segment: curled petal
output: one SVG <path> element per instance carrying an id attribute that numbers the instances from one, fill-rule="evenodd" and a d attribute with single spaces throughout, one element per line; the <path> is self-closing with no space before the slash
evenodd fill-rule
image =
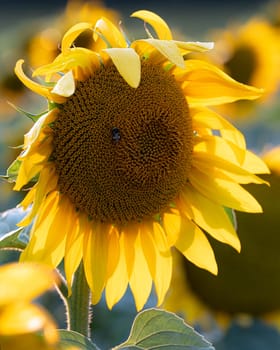
<path id="1" fill-rule="evenodd" d="M 24 62 L 24 60 L 20 59 L 22 60 L 17 61 L 15 68 L 15 73 L 22 83 L 28 88 L 32 91 L 46 98 L 51 101 L 53 101 L 59 103 L 63 103 L 65 100 L 65 98 L 52 93 L 49 91 L 53 88 L 51 87 L 47 87 L 39 84 L 32 80 L 27 77 L 23 71 L 22 66 Z"/>
<path id="2" fill-rule="evenodd" d="M 169 27 L 165 21 L 162 18 L 156 14 L 150 11 L 145 10 L 141 10 L 135 12 L 131 14 L 131 17 L 135 17 L 141 19 L 152 26 L 156 33 L 159 39 L 164 40 L 172 40 L 172 34 Z"/>
<path id="3" fill-rule="evenodd" d="M 188 98 L 188 102 L 191 107 L 205 105 L 207 106 L 233 102 L 243 99 L 253 100 L 259 97 L 263 94 L 263 89 L 260 89 L 240 83 L 231 78 L 231 77 L 215 66 L 205 62 L 197 60 L 187 60 L 186 65 L 184 70 L 179 71 L 174 70 L 177 80 L 182 82 L 182 88 L 185 94 Z"/>
<path id="4" fill-rule="evenodd" d="M 95 41 L 99 37 L 106 43 L 108 47 L 124 48 L 128 46 L 125 39 L 120 31 L 111 21 L 106 18 L 101 18 L 96 22 L 94 30 L 94 39 Z"/>
<path id="5" fill-rule="evenodd" d="M 212 42 L 191 42 L 175 41 L 176 40 L 172 41 L 177 45 L 177 47 L 181 49 L 184 54 L 186 54 L 190 52 L 203 52 L 208 51 L 214 48 L 214 43 Z"/>
<path id="6" fill-rule="evenodd" d="M 51 92 L 64 97 L 69 97 L 74 94 L 75 90 L 75 82 L 74 77 L 72 71 L 69 71 L 63 76 L 59 79 L 55 86 L 51 91 Z"/>
<path id="7" fill-rule="evenodd" d="M 78 23 L 70 28 L 65 34 L 62 40 L 61 47 L 61 49 L 62 53 L 66 53 L 72 45 L 74 41 L 80 34 L 86 30 L 92 30 L 92 24 L 90 23 L 84 22 L 80 22 L 82 23 Z"/>
<path id="8" fill-rule="evenodd" d="M 87 77 L 92 73 L 94 69 L 99 68 L 100 64 L 100 60 L 98 55 L 94 52 L 90 50 L 83 48 L 71 48 L 65 55 L 63 54 L 58 55 L 55 60 L 51 63 L 40 67 L 34 71 L 33 76 L 44 75 L 50 76 L 53 74 L 60 72 L 68 72 L 69 70 L 73 70 L 73 74 L 75 78 L 79 80 L 83 80 Z"/>
<path id="9" fill-rule="evenodd" d="M 141 67 L 140 58 L 133 48 L 109 48 L 103 50 L 109 55 L 120 74 L 131 87 L 137 88 L 140 82 L 141 74 Z"/>
<path id="10" fill-rule="evenodd" d="M 149 44 L 155 48 L 165 57 L 172 63 L 179 67 L 184 68 L 185 66 L 184 60 L 182 56 L 180 51 L 177 46 L 173 41 L 165 40 L 161 40 L 150 38 L 148 39 L 143 39 L 138 41 L 143 42 L 145 42 Z"/>

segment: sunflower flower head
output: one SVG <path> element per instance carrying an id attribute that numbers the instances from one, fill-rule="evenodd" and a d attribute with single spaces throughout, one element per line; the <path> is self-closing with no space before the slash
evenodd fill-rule
<path id="1" fill-rule="evenodd" d="M 58 334 L 55 323 L 47 312 L 41 307 L 32 303 L 33 299 L 39 296 L 44 292 L 53 287 L 55 282 L 57 281 L 57 277 L 49 267 L 40 264 L 32 263 L 11 263 L 0 267 L 0 282 L 1 286 L 0 295 L 0 348 L 4 350 L 26 350 L 30 349 L 47 350 L 57 350 Z"/>
<path id="2" fill-rule="evenodd" d="M 240 251 L 240 243 L 226 207 L 247 212 L 261 212 L 260 204 L 239 184 L 252 182 L 263 183 L 254 173 L 267 173 L 268 169 L 262 160 L 246 149 L 244 136 L 228 122 L 208 107 L 244 98 L 253 100 L 262 94 L 261 90 L 237 82 L 216 67 L 203 61 L 187 59 L 189 52 L 209 50 L 213 47 L 212 43 L 176 41 L 164 20 L 154 13 L 144 10 L 131 15 L 145 21 L 148 37 L 132 41 L 108 19 L 100 18 L 95 24 L 84 22 L 75 25 L 68 30 L 62 39 L 61 52 L 53 62 L 34 70 L 34 76 L 41 76 L 47 83 L 42 85 L 27 77 L 22 70 L 23 60 L 18 61 L 15 70 L 17 75 L 28 88 L 48 99 L 50 108 L 45 114 L 41 115 L 24 138 L 23 150 L 17 159 L 20 165 L 14 190 L 19 190 L 28 184 L 32 187 L 21 204 L 25 209 L 32 204 L 32 209 L 18 225 L 25 226 L 34 221 L 29 244 L 20 257 L 22 261 L 42 261 L 55 267 L 64 259 L 65 271 L 70 293 L 72 278 L 79 264 L 83 263 L 87 280 L 92 293 L 92 302 L 97 304 L 104 289 L 108 307 L 112 308 L 122 297 L 129 285 L 138 310 L 143 307 L 154 285 L 160 305 L 169 287 L 172 271 L 171 247 L 177 247 L 193 264 L 217 274 L 217 264 L 205 232 Z M 106 48 L 96 51 L 72 45 L 78 35 L 87 30 L 92 30 L 94 40 L 105 42 Z M 155 38 L 147 28 L 148 24 L 155 30 Z"/>

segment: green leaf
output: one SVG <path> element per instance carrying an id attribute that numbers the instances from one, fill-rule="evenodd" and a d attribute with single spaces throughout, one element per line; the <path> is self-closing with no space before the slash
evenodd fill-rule
<path id="1" fill-rule="evenodd" d="M 0 249 L 19 249 L 21 250 L 25 248 L 29 241 L 29 237 L 31 228 L 31 225 L 24 227 L 18 228 L 17 223 L 21 221 L 28 212 L 28 210 L 24 210 L 21 208 L 13 208 L 0 213 Z"/>
<path id="2" fill-rule="evenodd" d="M 23 228 L 19 228 L 15 230 L 1 236 L 0 241 L 0 249 L 17 249 L 21 250 L 25 249 L 26 246 L 28 242 L 28 240 Z"/>
<path id="3" fill-rule="evenodd" d="M 21 161 L 16 159 L 16 160 L 12 162 L 12 163 L 7 170 L 6 175 L 1 175 L 0 178 L 4 179 L 11 183 L 16 181 L 18 174 L 19 169 L 21 164 Z"/>
<path id="4" fill-rule="evenodd" d="M 224 209 L 226 213 L 231 221 L 235 229 L 237 229 L 237 222 L 235 212 L 232 208 L 224 207 Z"/>
<path id="5" fill-rule="evenodd" d="M 49 111 L 56 108 L 61 108 L 61 104 L 56 103 L 51 101 L 48 101 L 48 105 Z"/>
<path id="6" fill-rule="evenodd" d="M 33 114 L 26 111 L 25 111 L 19 107 L 16 106 L 9 102 L 10 105 L 17 111 L 30 119 L 34 122 L 36 122 L 40 117 L 46 113 L 46 111 L 43 112 L 39 114 Z"/>
<path id="7" fill-rule="evenodd" d="M 114 350 L 122 349 L 131 350 L 135 350 L 139 349 L 143 350 L 148 349 L 159 350 L 180 350 L 184 349 L 189 350 L 214 350 L 210 343 L 201 335 L 195 331 L 192 327 L 188 326 L 183 320 L 174 314 L 163 310 L 155 309 L 149 309 L 139 313 L 134 320 L 130 334 L 127 341 L 115 347 Z"/>
<path id="8" fill-rule="evenodd" d="M 99 350 L 99 348 L 88 338 L 77 332 L 73 331 L 63 330 L 64 329 L 60 330 L 59 329 L 60 343 L 60 344 L 63 350 L 65 349 L 66 350 L 71 347 L 76 347 L 77 349 L 86 350 Z"/>

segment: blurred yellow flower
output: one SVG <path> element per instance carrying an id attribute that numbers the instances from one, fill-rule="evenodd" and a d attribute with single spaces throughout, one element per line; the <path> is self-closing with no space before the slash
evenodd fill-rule
<path id="1" fill-rule="evenodd" d="M 65 10 L 62 14 L 51 20 L 48 27 L 35 35 L 30 40 L 28 44 L 28 58 L 30 65 L 34 68 L 52 62 L 59 53 L 60 49 L 59 47 L 63 34 L 72 26 L 80 22 L 87 22 L 89 21 L 93 23 L 103 16 L 107 18 L 111 21 L 118 21 L 120 17 L 117 11 L 106 7 L 102 1 L 97 1 L 69 0 Z M 96 50 L 100 49 L 92 38 L 91 31 L 86 31 L 76 38 L 75 45 Z"/>
<path id="2" fill-rule="evenodd" d="M 24 50 L 23 54 L 28 60 L 30 64 L 33 68 L 52 62 L 59 52 L 59 47 L 63 33 L 73 25 L 79 22 L 89 21 L 94 22 L 101 17 L 104 16 L 111 20 L 118 21 L 120 17 L 117 11 L 107 8 L 102 1 L 97 1 L 69 0 L 65 9 L 61 14 L 46 19 L 42 18 L 40 24 L 38 20 L 31 24 L 35 27 L 40 27 L 44 22 L 44 29 L 40 30 L 37 34 L 31 37 L 28 32 L 30 24 L 28 20 L 28 26 L 21 28 L 21 32 L 22 40 L 26 41 L 23 45 Z M 6 101 L 15 101 L 19 104 L 26 103 L 26 91 L 18 78 L 14 75 L 9 62 L 5 62 L 4 55 L 2 64 L 5 68 L 1 69 L 0 82 L 0 117 L 14 117 L 16 111 Z M 83 32 L 76 40 L 76 45 L 94 49 L 98 49 L 94 41 L 90 32 Z"/>
<path id="3" fill-rule="evenodd" d="M 174 271 L 170 289 L 164 304 L 165 309 L 182 314 L 188 322 L 205 324 L 210 315 L 214 316 L 220 324 L 226 326 L 232 318 L 243 320 L 245 315 L 248 319 L 252 317 L 261 317 L 280 326 L 279 317 L 280 305 L 279 296 L 280 292 L 279 271 L 280 264 L 279 245 L 280 181 L 279 162 L 280 148 L 276 147 L 270 151 L 264 154 L 263 157 L 271 167 L 271 174 L 263 176 L 270 184 L 270 188 L 265 190 L 261 186 L 247 185 L 247 187 L 262 203 L 264 211 L 261 215 L 256 214 L 252 216 L 244 215 L 244 213 L 236 212 L 237 230 L 242 246 L 241 254 L 237 254 L 233 250 L 212 240 L 211 243 L 219 265 L 219 274 L 214 277 L 208 273 L 196 268 L 177 255 L 174 265 Z"/>
<path id="4" fill-rule="evenodd" d="M 22 69 L 23 60 L 17 62 L 15 72 L 28 88 L 50 100 L 50 110 L 40 117 L 25 136 L 23 150 L 18 159 L 20 166 L 14 190 L 19 190 L 37 176 L 37 181 L 21 204 L 25 208 L 32 204 L 32 210 L 19 225 L 26 226 L 35 218 L 30 241 L 20 260 L 42 261 L 55 267 L 64 259 L 66 277 L 70 292 L 73 275 L 82 260 L 88 283 L 92 291 L 92 302 L 97 304 L 104 289 L 109 309 L 120 300 L 129 285 L 138 311 L 145 305 L 153 284 L 160 305 L 169 287 L 172 271 L 171 247 L 175 246 L 193 263 L 216 274 L 217 266 L 212 249 L 202 229 L 218 240 L 240 250 L 240 242 L 224 206 L 247 212 L 261 212 L 261 206 L 240 184 L 265 182 L 253 173 L 267 173 L 268 169 L 262 160 L 246 149 L 243 135 L 219 115 L 206 107 L 242 99 L 255 99 L 261 95 L 261 90 L 237 82 L 211 64 L 198 60 L 184 60 L 185 55 L 193 51 L 204 51 L 212 48 L 212 43 L 175 41 L 168 26 L 158 15 L 148 11 L 137 11 L 131 16 L 140 18 L 153 27 L 158 37 L 153 39 L 147 28 L 148 38 L 128 42 L 127 37 L 107 18 L 100 18 L 93 27 L 91 23 L 83 22 L 72 27 L 62 38 L 61 52 L 52 63 L 35 69 L 34 76 L 45 76 L 46 85 L 40 85 L 26 76 Z M 107 48 L 95 51 L 73 45 L 79 34 L 92 29 L 94 41 L 106 43 Z"/>
<path id="5" fill-rule="evenodd" d="M 229 26 L 227 29 L 218 31 L 213 35 L 215 42 L 215 49 L 209 55 L 210 59 L 213 63 L 218 65 L 237 81 L 264 89 L 264 93 L 261 98 L 256 101 L 237 101 L 231 104 L 223 105 L 218 110 L 231 118 L 236 119 L 250 116 L 254 112 L 254 108 L 265 102 L 271 102 L 279 87 L 280 45 L 280 39 L 277 32 L 269 22 L 264 19 L 258 18 L 253 18 L 242 25 Z"/>
<path id="6" fill-rule="evenodd" d="M 0 267 L 0 346 L 1 350 L 28 350 L 32 349 L 41 350 L 52 350 L 57 349 L 58 338 L 58 334 L 55 323 L 49 314 L 41 307 L 32 303 L 32 300 L 54 286 L 54 283 L 58 281 L 58 276 L 48 267 L 37 263 L 11 263 Z"/>
<path id="7" fill-rule="evenodd" d="M 278 146 L 273 148 L 272 148 L 264 153 L 263 155 L 263 159 L 272 171 L 277 174 L 280 175 L 280 146 Z"/>

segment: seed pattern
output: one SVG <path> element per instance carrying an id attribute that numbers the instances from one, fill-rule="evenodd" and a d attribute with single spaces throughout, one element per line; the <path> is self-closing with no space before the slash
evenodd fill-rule
<path id="1" fill-rule="evenodd" d="M 141 82 L 137 89 L 130 87 L 112 64 L 101 68 L 92 76 L 83 82 L 78 83 L 74 94 L 63 105 L 54 126 L 54 150 L 52 156 L 55 161 L 59 190 L 68 196 L 77 209 L 85 212 L 94 220 L 116 224 L 120 226 L 133 221 L 139 221 L 159 213 L 167 207 L 186 183 L 191 164 L 193 137 L 192 125 L 188 107 L 184 94 L 171 73 L 164 71 L 162 67 L 143 62 L 141 69 Z"/>

